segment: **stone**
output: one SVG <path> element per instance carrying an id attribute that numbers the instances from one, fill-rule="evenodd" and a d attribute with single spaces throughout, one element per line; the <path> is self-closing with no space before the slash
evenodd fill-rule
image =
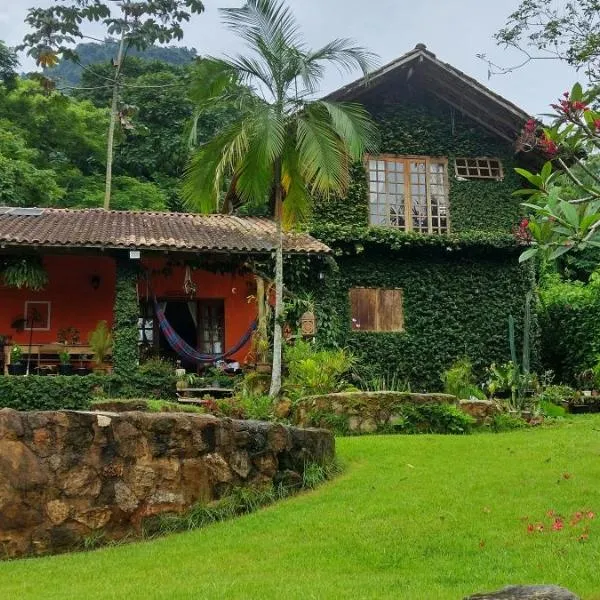
<path id="1" fill-rule="evenodd" d="M 117 481 L 114 485 L 114 496 L 117 507 L 125 513 L 131 513 L 138 507 L 139 501 L 137 497 L 127 485 L 121 481 Z"/>
<path id="2" fill-rule="evenodd" d="M 46 505 L 46 513 L 51 521 L 54 525 L 58 525 L 64 522 L 69 516 L 70 510 L 68 505 L 64 502 L 60 500 L 50 500 Z"/>
<path id="3" fill-rule="evenodd" d="M 462 411 L 471 416 L 475 419 L 478 425 L 484 424 L 490 420 L 495 415 L 501 412 L 500 408 L 494 401 L 471 399 L 469 400 L 460 400 L 459 407 Z"/>
<path id="4" fill-rule="evenodd" d="M 76 512 L 73 516 L 73 520 L 74 520 L 84 525 L 90 529 L 94 530 L 103 528 L 111 519 L 112 513 L 109 507 L 99 507 L 90 509 L 80 512 Z"/>
<path id="5" fill-rule="evenodd" d="M 377 422 L 372 418 L 366 418 L 361 422 L 360 427 L 360 433 L 373 433 L 377 431 L 378 427 Z"/>
<path id="6" fill-rule="evenodd" d="M 276 458 L 273 454 L 266 454 L 254 458 L 254 463 L 258 471 L 263 475 L 265 475 L 271 478 L 274 476 L 278 469 L 278 462 Z"/>
<path id="7" fill-rule="evenodd" d="M 127 477 L 127 482 L 131 490 L 136 497 L 140 499 L 144 498 L 149 492 L 153 488 L 156 477 L 156 473 L 154 469 L 146 465 L 135 465 L 130 471 Z"/>
<path id="8" fill-rule="evenodd" d="M 94 470 L 88 466 L 82 466 L 69 470 L 63 482 L 63 490 L 66 496 L 72 497 L 81 496 L 88 496 L 95 497 L 99 494 L 101 487 L 101 481 Z"/>
<path id="9" fill-rule="evenodd" d="M 247 478 L 251 470 L 252 466 L 250 462 L 249 457 L 247 452 L 240 451 L 236 451 L 231 454 L 229 462 L 232 470 L 244 479 Z"/>
<path id="10" fill-rule="evenodd" d="M 26 445 L 19 441 L 15 441 L 8 439 L 2 439 L 0 442 L 0 481 L 7 481 L 15 490 L 30 490 L 45 485 L 48 480 L 48 473 L 42 462 Z"/>
<path id="11" fill-rule="evenodd" d="M 24 432 L 22 420 L 19 412 L 15 410 L 7 408 L 0 409 L 0 439 L 5 440 L 17 440 L 23 436 Z"/>
<path id="12" fill-rule="evenodd" d="M 292 407 L 292 403 L 290 399 L 282 400 L 275 405 L 274 412 L 275 416 L 279 419 L 285 419 L 289 417 L 291 413 Z"/>
<path id="13" fill-rule="evenodd" d="M 229 483 L 233 478 L 230 467 L 221 454 L 214 453 L 206 455 L 205 459 L 205 463 L 207 466 L 212 479 L 216 482 L 223 483 Z"/>
<path id="14" fill-rule="evenodd" d="M 100 413 L 97 417 L 97 422 L 98 426 L 102 428 L 109 427 L 112 421 L 112 420 L 109 416 L 101 414 Z"/>
<path id="15" fill-rule="evenodd" d="M 581 600 L 575 594 L 564 588 L 552 585 L 536 585 L 534 586 L 508 586 L 499 591 L 487 593 L 481 593 L 466 597 L 464 600 Z"/>

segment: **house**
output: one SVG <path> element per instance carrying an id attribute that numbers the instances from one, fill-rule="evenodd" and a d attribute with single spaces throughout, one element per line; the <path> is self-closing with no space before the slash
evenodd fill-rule
<path id="1" fill-rule="evenodd" d="M 0 247 L 4 264 L 44 270 L 48 283 L 39 290 L 4 286 L 0 288 L 0 333 L 6 341 L 3 354 L 5 364 L 10 362 L 11 349 L 18 344 L 31 358 L 32 365 L 57 363 L 58 341 L 66 341 L 68 351 L 83 363 L 89 358 L 88 336 L 101 320 L 114 330 L 113 360 L 115 369 L 125 373 L 137 364 L 138 350 L 178 358 L 159 328 L 154 308 L 159 307 L 179 337 L 196 350 L 209 355 L 220 355 L 241 346 L 227 358 L 244 362 L 250 351 L 248 332 L 257 316 L 255 267 L 269 259 L 276 243 L 276 225 L 267 219 L 217 215 L 204 216 L 174 213 L 18 208 L 2 207 L 0 211 Z M 284 239 L 285 255 L 310 256 L 316 260 L 330 252 L 327 247 L 307 234 L 286 232 Z M 194 369 L 196 365 L 182 358 L 183 366 Z"/>
<path id="2" fill-rule="evenodd" d="M 517 340 L 520 349 L 527 294 L 534 282 L 531 267 L 518 265 L 519 247 L 512 232 L 522 219 L 520 199 L 511 194 L 524 185 L 513 169 L 541 158 L 517 152 L 516 140 L 529 116 L 521 109 L 452 66 L 441 61 L 422 44 L 371 75 L 333 92 L 325 99 L 364 104 L 380 127 L 381 141 L 378 155 L 365 157 L 364 164 L 355 166 L 348 197 L 318 202 L 310 232 L 334 250 L 339 269 L 336 282 L 330 283 L 327 305 L 338 342 L 355 349 L 366 377 L 391 377 L 418 390 L 440 388 L 440 375 L 456 358 L 470 356 L 480 374 L 492 363 L 510 360 L 507 321 L 512 314 L 517 323 Z M 527 321 L 532 333 L 534 361 L 537 339 L 534 318 Z"/>

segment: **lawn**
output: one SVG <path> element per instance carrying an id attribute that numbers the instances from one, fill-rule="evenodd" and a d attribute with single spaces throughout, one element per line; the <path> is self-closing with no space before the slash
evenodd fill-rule
<path id="1" fill-rule="evenodd" d="M 184 599 L 225 598 L 230 599 L 389 598 L 457 600 L 470 593 L 514 583 L 557 583 L 570 588 L 587 600 L 600 600 L 600 516 L 571 528 L 569 517 L 578 510 L 600 512 L 600 416 L 580 417 L 560 427 L 493 435 L 451 436 L 388 436 L 338 439 L 338 451 L 347 467 L 344 475 L 313 492 L 298 496 L 246 517 L 193 532 L 90 552 L 0 564 L 0 596 L 9 599 Z M 549 509 L 567 517 L 563 530 L 552 531 Z M 546 531 L 529 533 L 526 526 L 544 521 Z M 578 541 L 585 525 L 590 526 L 588 539 Z"/>

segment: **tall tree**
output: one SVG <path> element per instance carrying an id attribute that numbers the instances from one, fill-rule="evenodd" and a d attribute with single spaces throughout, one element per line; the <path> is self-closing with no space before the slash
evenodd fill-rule
<path id="1" fill-rule="evenodd" d="M 119 110 L 119 96 L 122 85 L 122 69 L 130 48 L 141 50 L 157 43 L 164 44 L 183 38 L 182 23 L 188 21 L 192 13 L 201 13 L 205 8 L 200 0 L 55 0 L 55 5 L 48 8 L 30 8 L 25 22 L 34 30 L 25 36 L 21 49 L 27 49 L 29 54 L 35 58 L 38 65 L 45 68 L 55 66 L 61 57 L 80 63 L 74 49 L 76 42 L 83 39 L 96 39 L 84 33 L 83 25 L 87 23 L 103 24 L 105 36 L 118 36 L 117 52 L 113 62 L 114 71 L 109 78 L 99 74 L 99 87 L 109 87 L 111 91 L 111 108 L 107 144 L 104 209 L 110 208 L 114 136 Z M 84 70 L 94 70 L 90 67 L 81 65 Z"/>
<path id="2" fill-rule="evenodd" d="M 508 17 L 505 26 L 494 35 L 499 45 L 518 50 L 523 54 L 523 59 L 519 64 L 508 67 L 500 67 L 488 61 L 492 73 L 506 73 L 523 66 L 531 61 L 544 60 L 563 60 L 578 70 L 583 70 L 590 81 L 600 81 L 600 2 L 596 0 L 521 0 L 520 4 Z"/>
<path id="3" fill-rule="evenodd" d="M 0 82 L 9 87 L 13 87 L 17 76 L 16 69 L 19 65 L 15 52 L 10 48 L 6 46 L 4 42 L 0 39 Z"/>
<path id="4" fill-rule="evenodd" d="M 248 87 L 246 93 L 235 92 L 241 117 L 218 133 L 213 139 L 199 147 L 192 159 L 184 183 L 184 194 L 189 206 L 205 212 L 215 212 L 222 206 L 224 188 L 228 184 L 225 201 L 235 198 L 242 202 L 271 202 L 277 226 L 277 245 L 275 255 L 275 308 L 273 350 L 273 365 L 270 396 L 278 395 L 281 387 L 283 296 L 283 228 L 306 215 L 310 208 L 312 194 L 344 194 L 349 182 L 349 167 L 352 162 L 361 159 L 364 151 L 375 149 L 376 129 L 365 110 L 358 105 L 340 104 L 314 99 L 326 65 L 331 63 L 348 72 L 358 67 L 366 76 L 373 65 L 375 56 L 346 39 L 337 39 L 316 50 L 309 49 L 303 41 L 294 16 L 284 3 L 278 0 L 249 0 L 243 7 L 220 10 L 225 24 L 245 41 L 250 53 L 207 64 L 202 81 L 197 81 L 194 95 L 199 111 L 216 102 L 232 102 L 232 86 L 241 83 Z"/>

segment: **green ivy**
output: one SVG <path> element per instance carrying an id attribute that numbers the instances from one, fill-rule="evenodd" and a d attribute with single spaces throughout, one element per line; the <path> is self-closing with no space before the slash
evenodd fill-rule
<path id="1" fill-rule="evenodd" d="M 514 170 L 515 165 L 514 148 L 508 143 L 490 135 L 481 127 L 444 103 L 424 100 L 421 104 L 404 104 L 400 107 L 369 107 L 379 125 L 381 136 L 380 152 L 401 155 L 443 156 L 448 158 L 449 192 L 451 227 L 454 232 L 472 230 L 509 232 L 521 216 L 520 199 L 512 196 L 512 192 L 523 186 Z M 318 201 L 314 213 L 314 223 L 365 226 L 368 222 L 368 188 L 364 166 L 358 164 L 352 168 L 352 183 L 346 197 Z M 502 160 L 505 175 L 503 181 L 485 180 L 458 181 L 454 174 L 454 157 L 479 157 L 483 156 L 498 158 Z"/>
<path id="2" fill-rule="evenodd" d="M 117 260 L 113 334 L 113 364 L 115 374 L 125 376 L 134 373 L 137 367 L 139 358 L 138 347 L 138 324 L 139 308 L 136 287 L 138 275 L 138 269 L 132 262 L 120 257 Z"/>

